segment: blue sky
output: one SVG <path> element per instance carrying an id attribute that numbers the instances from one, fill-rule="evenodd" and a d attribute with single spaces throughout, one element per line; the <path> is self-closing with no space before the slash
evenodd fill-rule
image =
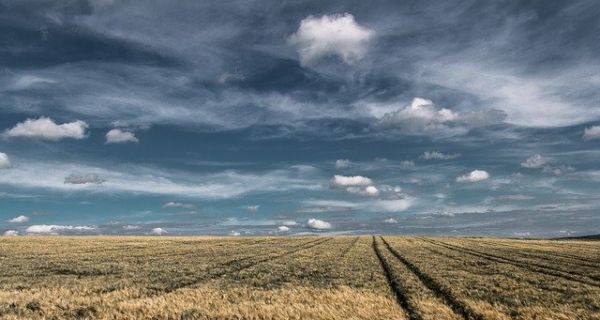
<path id="1" fill-rule="evenodd" d="M 270 235 L 375 233 L 531 237 L 575 236 L 600 232 L 600 90 L 600 22 L 598 1 L 441 1 L 327 1 L 246 1 L 198 2 L 198 1 L 76 1 L 0 1 L 0 232 L 7 235 L 44 234 Z"/>

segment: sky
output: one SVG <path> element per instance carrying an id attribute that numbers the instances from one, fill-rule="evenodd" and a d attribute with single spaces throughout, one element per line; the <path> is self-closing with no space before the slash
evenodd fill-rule
<path id="1" fill-rule="evenodd" d="M 380 234 L 527 237 L 563 237 L 600 233 L 600 3 L 594 0 L 568 1 L 233 1 L 90 1 L 0 0 L 0 235 L 233 235 Z"/>

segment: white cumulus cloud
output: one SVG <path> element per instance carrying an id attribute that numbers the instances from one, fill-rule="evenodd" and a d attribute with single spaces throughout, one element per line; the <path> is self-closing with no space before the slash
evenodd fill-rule
<path id="1" fill-rule="evenodd" d="M 9 223 L 25 223 L 30 221 L 30 218 L 24 215 L 20 215 L 18 216 L 8 220 Z"/>
<path id="2" fill-rule="evenodd" d="M 352 187 L 347 187 L 345 190 L 349 193 L 361 195 L 366 196 L 377 196 L 381 193 L 380 192 L 378 188 L 374 186 L 361 187 L 355 186 L 350 186 Z"/>
<path id="3" fill-rule="evenodd" d="M 599 139 L 600 137 L 600 126 L 596 125 L 598 126 L 594 126 L 587 128 L 585 128 L 583 136 L 584 141 L 585 140 L 590 140 Z"/>
<path id="4" fill-rule="evenodd" d="M 309 218 L 311 219 L 308 219 L 307 224 L 309 228 L 319 230 L 331 229 L 332 227 L 332 225 L 328 222 L 321 220 L 313 218 Z"/>
<path id="5" fill-rule="evenodd" d="M 164 229 L 159 227 L 155 228 L 153 228 L 151 232 L 152 234 L 160 236 L 164 234 L 165 234 L 169 233 Z"/>
<path id="6" fill-rule="evenodd" d="M 3 233 L 4 236 L 17 236 L 19 235 L 18 231 L 14 230 L 8 230 Z"/>
<path id="7" fill-rule="evenodd" d="M 261 205 L 248 205 L 244 207 L 247 210 L 253 212 L 257 212 L 259 210 L 260 206 Z"/>
<path id="8" fill-rule="evenodd" d="M 0 152 L 0 169 L 6 169 L 11 167 L 11 163 L 10 159 L 6 153 L 4 153 Z"/>
<path id="9" fill-rule="evenodd" d="M 337 159 L 335 163 L 335 168 L 338 169 L 342 169 L 350 167 L 351 163 L 351 161 L 346 159 Z"/>
<path id="10" fill-rule="evenodd" d="M 360 176 L 349 176 L 335 175 L 330 181 L 330 187 L 339 187 L 360 186 L 367 186 L 373 184 L 372 180 L 366 177 Z"/>
<path id="11" fill-rule="evenodd" d="M 540 168 L 550 161 L 550 158 L 545 157 L 539 154 L 536 154 L 528 158 L 523 162 L 521 164 L 522 167 L 529 168 Z"/>
<path id="12" fill-rule="evenodd" d="M 106 143 L 111 144 L 125 143 L 132 142 L 136 143 L 140 141 L 138 139 L 133 132 L 123 131 L 120 129 L 112 129 L 106 133 Z"/>
<path id="13" fill-rule="evenodd" d="M 359 25 L 355 20 L 353 15 L 347 13 L 343 14 L 325 15 L 319 17 L 309 16 L 301 21 L 298 30 L 288 38 L 288 43 L 296 48 L 300 58 L 300 62 L 305 65 L 326 56 L 337 56 L 343 60 L 346 64 L 351 64 L 363 58 L 367 54 L 369 41 L 376 35 L 374 31 L 366 27 Z"/>
<path id="14" fill-rule="evenodd" d="M 289 227 L 288 227 L 284 225 L 280 226 L 278 228 L 279 233 L 280 232 L 286 232 L 290 230 Z"/>
<path id="15" fill-rule="evenodd" d="M 489 173 L 483 170 L 474 170 L 469 173 L 458 177 L 456 179 L 457 182 L 477 182 L 486 180 L 490 177 Z"/>
<path id="16" fill-rule="evenodd" d="M 431 100 L 415 97 L 408 106 L 398 104 L 380 103 L 367 103 L 365 107 L 369 114 L 378 120 L 378 125 L 387 128 L 391 128 L 403 133 L 411 135 L 451 136 L 464 135 L 472 128 L 502 122 L 506 116 L 502 111 L 494 109 L 460 113 L 447 108 L 441 108 L 435 105 Z"/>
<path id="17" fill-rule="evenodd" d="M 392 224 L 395 224 L 399 222 L 394 218 L 391 217 L 386 219 L 385 218 L 384 223 Z"/>
<path id="18" fill-rule="evenodd" d="M 86 132 L 88 125 L 86 122 L 77 120 L 73 122 L 58 124 L 52 119 L 46 117 L 42 117 L 38 119 L 28 119 L 5 132 L 5 136 L 10 137 L 22 137 L 26 138 L 50 140 L 55 141 L 68 138 L 75 139 L 82 139 L 86 137 Z"/>

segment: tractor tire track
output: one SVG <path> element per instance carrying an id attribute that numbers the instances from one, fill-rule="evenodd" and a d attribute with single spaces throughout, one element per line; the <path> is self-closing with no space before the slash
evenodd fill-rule
<path id="1" fill-rule="evenodd" d="M 345 248 L 340 256 L 340 258 L 345 258 L 349 252 L 353 249 L 358 241 L 359 241 L 360 237 L 355 237 L 349 246 Z"/>
<path id="2" fill-rule="evenodd" d="M 450 289 L 441 284 L 424 272 L 417 266 L 391 246 L 383 237 L 380 237 L 388 251 L 410 270 L 414 274 L 418 277 L 421 282 L 439 298 L 443 301 L 457 314 L 461 316 L 466 320 L 482 320 L 486 318 L 476 312 L 468 305 L 454 296 Z"/>
<path id="3" fill-rule="evenodd" d="M 386 278 L 389 286 L 391 290 L 394 294 L 397 302 L 403 310 L 405 310 L 410 320 L 423 320 L 419 312 L 410 302 L 409 297 L 405 294 L 405 290 L 401 284 L 397 282 L 393 274 L 393 269 L 386 260 L 383 255 L 376 240 L 375 236 L 373 236 L 372 245 L 374 251 L 384 272 Z"/>
<path id="4" fill-rule="evenodd" d="M 431 239 L 422 238 L 422 240 L 440 247 L 468 254 L 499 263 L 509 264 L 529 271 L 543 274 L 560 278 L 571 281 L 596 287 L 600 287 L 600 284 L 592 278 L 580 274 L 575 272 L 555 269 L 545 266 L 533 263 L 526 262 L 485 253 L 462 247 Z"/>
<path id="5" fill-rule="evenodd" d="M 532 286 L 536 286 L 541 288 L 546 291 L 550 292 L 554 292 L 559 294 L 563 292 L 563 290 L 543 285 L 540 285 L 540 283 L 526 278 L 518 277 L 511 273 L 502 273 L 494 272 L 495 275 L 501 275 L 512 280 L 520 282 L 525 282 Z M 464 255 L 461 253 L 454 253 L 460 256 L 454 256 L 448 253 L 426 246 L 425 249 L 430 252 L 436 255 L 445 257 L 445 258 L 453 260 L 457 262 L 465 262 L 464 258 L 459 257 Z M 472 270 L 466 269 L 467 272 L 468 270 L 471 274 L 476 275 L 483 277 L 489 276 L 489 274 L 479 272 L 478 270 Z M 456 251 L 450 250 L 451 253 Z"/>
<path id="6" fill-rule="evenodd" d="M 573 255 L 562 253 L 547 251 L 532 249 L 528 249 L 531 251 L 525 252 L 519 252 L 516 250 L 523 249 L 522 247 L 509 244 L 501 243 L 496 243 L 489 241 L 481 240 L 479 243 L 483 244 L 490 248 L 498 250 L 503 250 L 499 247 L 507 248 L 512 252 L 525 258 L 530 257 L 536 258 L 551 262 L 556 262 L 552 260 L 557 257 L 566 261 L 564 262 L 580 265 L 586 266 L 592 268 L 600 268 L 600 261 L 596 261 Z"/>
<path id="7" fill-rule="evenodd" d="M 333 269 L 334 268 L 336 264 L 335 263 L 338 263 L 344 259 L 345 259 L 347 255 L 356 244 L 360 238 L 361 237 L 357 237 L 353 239 L 349 245 L 345 247 L 337 257 L 337 259 L 330 260 L 336 262 L 330 264 L 323 269 L 323 273 L 326 274 L 331 274 Z M 276 277 L 270 281 L 276 283 L 280 282 L 284 282 L 282 280 L 288 277 L 284 275 L 282 276 Z"/>
<path id="8" fill-rule="evenodd" d="M 229 274 L 239 272 L 259 264 L 284 257 L 295 253 L 304 250 L 320 245 L 331 240 L 331 238 L 327 238 L 323 239 L 319 238 L 293 247 L 292 249 L 280 254 L 269 256 L 267 253 L 265 258 L 244 264 L 245 261 L 255 258 L 265 257 L 265 254 L 259 254 L 229 261 L 213 267 L 211 269 L 227 267 L 227 270 L 223 270 L 218 272 L 209 274 L 207 277 L 179 283 L 176 285 L 167 287 L 166 289 L 159 289 L 158 294 L 167 294 L 180 289 L 190 287 L 209 280 L 214 280 Z"/>

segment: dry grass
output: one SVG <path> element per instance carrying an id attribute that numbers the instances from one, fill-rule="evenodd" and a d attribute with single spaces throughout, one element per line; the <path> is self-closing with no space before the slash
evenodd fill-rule
<path id="1" fill-rule="evenodd" d="M 600 243 L 577 241 L 527 241 L 484 239 L 385 237 L 385 242 L 380 238 L 362 237 L 248 238 L 236 239 L 214 238 L 174 238 L 100 237 L 85 238 L 33 237 L 0 239 L 0 318 L 5 319 L 253 319 L 600 319 Z"/>

